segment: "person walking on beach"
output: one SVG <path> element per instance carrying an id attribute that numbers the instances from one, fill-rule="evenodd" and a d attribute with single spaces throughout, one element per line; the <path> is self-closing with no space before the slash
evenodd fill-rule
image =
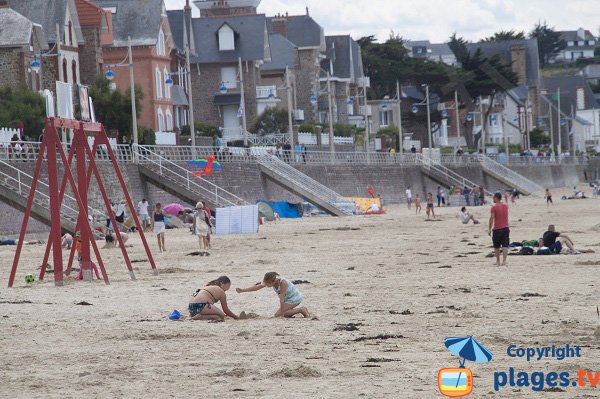
<path id="1" fill-rule="evenodd" d="M 483 186 L 479 186 L 479 192 L 480 206 L 484 206 L 485 204 L 485 191 Z"/>
<path id="2" fill-rule="evenodd" d="M 466 205 L 469 206 L 470 206 L 470 189 L 466 186 L 464 186 L 462 193 L 465 199 Z"/>
<path id="3" fill-rule="evenodd" d="M 230 279 L 226 276 L 221 276 L 215 280 L 211 281 L 203 288 L 199 289 L 193 294 L 188 306 L 190 314 L 190 320 L 224 320 L 226 315 L 236 320 L 240 318 L 230 310 L 227 303 L 226 292 L 230 289 L 231 283 Z M 222 310 L 215 306 L 217 302 L 221 303 Z"/>
<path id="4" fill-rule="evenodd" d="M 149 204 L 145 198 L 143 198 L 138 204 L 138 213 L 142 222 L 142 227 L 145 233 L 150 223 L 148 208 Z"/>
<path id="5" fill-rule="evenodd" d="M 194 220 L 193 227 L 195 232 L 198 237 L 199 243 L 200 248 L 204 254 L 208 254 L 207 249 L 208 251 L 209 245 L 208 238 L 210 227 L 210 221 L 207 213 L 204 207 L 204 205 L 201 201 L 196 204 L 197 212 L 196 216 Z"/>
<path id="6" fill-rule="evenodd" d="M 434 208 L 434 203 L 433 196 L 431 192 L 430 191 L 427 195 L 426 214 L 428 220 L 430 217 L 430 212 L 433 217 L 433 219 L 436 219 Z"/>
<path id="7" fill-rule="evenodd" d="M 442 192 L 443 192 L 440 186 L 438 186 L 437 189 L 437 195 L 436 193 L 437 201 L 438 205 L 436 206 L 440 207 L 442 202 Z"/>
<path id="8" fill-rule="evenodd" d="M 237 288 L 235 292 L 240 293 L 257 291 L 266 287 L 273 288 L 279 297 L 280 304 L 278 309 L 275 313 L 274 317 L 282 317 L 289 318 L 299 313 L 303 315 L 307 319 L 309 316 L 309 310 L 304 306 L 298 307 L 304 298 L 302 294 L 291 281 L 281 276 L 275 272 L 269 272 L 264 275 L 263 282 L 247 288 Z"/>
<path id="9" fill-rule="evenodd" d="M 473 201 L 475 207 L 479 206 L 480 200 L 480 190 L 479 186 L 474 186 L 472 190 L 473 196 Z"/>
<path id="10" fill-rule="evenodd" d="M 164 236 L 165 230 L 164 214 L 161 207 L 161 203 L 157 203 L 155 206 L 155 210 L 153 214 L 152 221 L 152 229 L 157 236 L 157 239 L 160 252 L 166 251 L 165 246 L 165 240 Z"/>
<path id="11" fill-rule="evenodd" d="M 409 210 L 411 209 L 412 199 L 412 192 L 410 186 L 408 186 L 405 192 L 407 203 L 407 205 Z"/>
<path id="12" fill-rule="evenodd" d="M 415 213 L 416 215 L 420 214 L 420 212 L 422 208 L 421 203 L 420 194 L 416 194 L 415 201 Z"/>
<path id="13" fill-rule="evenodd" d="M 553 205 L 552 196 L 552 195 L 549 189 L 547 187 L 545 190 L 545 197 L 547 205 L 548 208 L 551 205 Z"/>
<path id="14" fill-rule="evenodd" d="M 493 200 L 494 204 L 491 209 L 488 230 L 488 234 L 492 236 L 492 239 L 496 260 L 495 266 L 506 265 L 509 244 L 510 242 L 509 235 L 510 233 L 508 219 L 508 204 L 502 202 L 502 194 L 497 191 L 494 195 Z M 502 247 L 503 259 L 501 264 L 500 262 L 500 250 Z"/>

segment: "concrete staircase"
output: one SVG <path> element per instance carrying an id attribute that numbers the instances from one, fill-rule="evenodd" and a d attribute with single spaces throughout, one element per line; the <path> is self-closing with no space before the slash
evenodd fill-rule
<path id="1" fill-rule="evenodd" d="M 524 195 L 542 195 L 545 191 L 543 187 L 519 174 L 515 172 L 503 165 L 493 160 L 486 156 L 480 155 L 479 156 L 480 163 L 484 172 L 492 176 L 507 185 L 516 189 Z"/>
<path id="2" fill-rule="evenodd" d="M 190 204 L 196 204 L 198 200 L 203 200 L 211 208 L 216 208 L 233 206 L 250 205 L 245 200 L 207 180 L 193 175 L 192 172 L 184 168 L 143 146 L 139 146 L 139 162 L 138 169 L 141 177 L 152 184 Z"/>
<path id="3" fill-rule="evenodd" d="M 332 190 L 306 175 L 281 160 L 275 156 L 266 154 L 256 155 L 261 172 L 291 192 L 303 198 L 334 216 L 350 216 L 353 214 L 347 210 L 339 208 L 336 204 L 337 200 L 343 196 Z"/>
<path id="4" fill-rule="evenodd" d="M 467 187 L 471 188 L 480 184 L 478 184 L 444 166 L 440 163 L 427 157 L 417 154 L 417 160 L 420 166 L 422 172 L 434 180 L 442 184 L 449 186 Z M 493 193 L 485 189 L 485 195 L 493 195 Z"/>
<path id="5" fill-rule="evenodd" d="M 17 168 L 3 161 L 0 161 L 0 200 L 23 212 L 26 210 L 27 201 L 30 195 L 35 195 L 32 205 L 31 216 L 37 220 L 49 226 L 52 225 L 50 209 L 50 198 L 47 193 L 49 188 L 47 184 L 38 179 L 37 186 L 34 194 L 31 191 L 31 185 L 33 181 L 33 176 L 23 172 Z M 76 199 L 65 193 L 61 207 L 61 228 L 64 232 L 75 233 L 78 215 L 78 207 Z M 105 213 L 88 206 L 88 215 L 92 216 L 93 221 L 91 226 L 93 231 L 96 227 L 106 227 L 103 223 L 106 219 Z M 95 231 L 96 238 L 104 238 L 104 234 L 97 231 Z"/>

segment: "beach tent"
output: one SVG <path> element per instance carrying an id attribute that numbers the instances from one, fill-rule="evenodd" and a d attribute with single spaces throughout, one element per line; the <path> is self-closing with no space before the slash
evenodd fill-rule
<path id="1" fill-rule="evenodd" d="M 277 213 L 280 218 L 298 218 L 302 217 L 299 204 L 297 204 L 281 201 L 258 201 L 259 207 L 259 212 L 261 207 L 267 208 L 259 204 L 267 204 L 271 208 L 272 212 Z M 269 220 L 269 217 L 264 216 Z"/>
<path id="2" fill-rule="evenodd" d="M 258 201 L 257 204 L 259 211 L 259 216 L 265 218 L 265 220 L 270 221 L 275 221 L 274 212 L 271 206 L 267 202 L 263 201 Z"/>

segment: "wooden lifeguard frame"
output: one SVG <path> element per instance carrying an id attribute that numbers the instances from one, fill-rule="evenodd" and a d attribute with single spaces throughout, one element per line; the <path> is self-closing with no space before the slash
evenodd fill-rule
<path id="1" fill-rule="evenodd" d="M 62 235 L 60 211 L 67 183 L 68 182 L 78 205 L 78 212 L 76 230 L 80 231 L 82 246 L 82 280 L 92 281 L 92 266 L 90 248 L 91 244 L 105 283 L 110 284 L 88 217 L 88 196 L 89 184 L 93 173 L 101 193 L 112 226 L 118 226 L 99 171 L 96 165 L 95 156 L 98 146 L 104 145 L 119 181 L 130 210 L 135 209 L 102 123 L 84 122 L 71 119 L 50 117 L 45 119 L 45 129 L 36 164 L 32 182 L 9 280 L 9 287 L 13 286 L 35 194 L 36 186 L 39 179 L 44 158 L 47 162 L 51 220 L 51 228 L 39 276 L 40 281 L 44 278 L 49 255 L 52 249 L 55 286 L 62 286 L 64 277 L 61 239 Z M 154 274 L 159 274 L 136 213 L 132 212 L 135 225 L 139 233 Z M 57 128 L 72 129 L 73 138 L 67 159 Z M 120 234 L 116 234 L 126 265 L 133 281 L 135 277 L 128 254 Z M 76 246 L 73 242 L 65 275 L 70 274 Z M 58 175 L 58 163 L 63 164 L 63 177 L 59 188 Z M 76 183 L 71 172 L 71 167 L 75 155 L 77 178 Z M 94 143 L 91 150 L 87 138 L 94 137 Z"/>

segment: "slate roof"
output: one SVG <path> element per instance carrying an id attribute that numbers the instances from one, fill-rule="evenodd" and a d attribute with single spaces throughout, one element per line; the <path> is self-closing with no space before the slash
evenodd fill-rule
<path id="1" fill-rule="evenodd" d="M 528 90 L 527 86 L 523 85 L 522 85 L 515 87 L 510 90 L 507 91 L 507 94 L 516 102 L 521 105 L 524 105 L 528 97 Z"/>
<path id="2" fill-rule="evenodd" d="M 547 90 L 548 94 L 553 102 L 556 102 L 555 98 L 550 96 L 556 93 L 559 87 L 561 91 L 561 111 L 569 115 L 571 114 L 571 105 L 577 110 L 576 94 L 578 88 L 584 88 L 585 108 L 586 109 L 598 108 L 598 104 L 594 94 L 585 78 L 581 76 L 564 76 L 560 77 L 550 77 L 542 79 L 542 87 Z"/>
<path id="3" fill-rule="evenodd" d="M 194 42 L 197 49 L 197 56 L 192 57 L 191 63 L 226 63 L 237 62 L 239 57 L 244 61 L 264 60 L 266 62 L 270 60 L 268 37 L 266 30 L 266 19 L 263 14 L 253 15 L 194 18 L 192 22 L 194 37 Z M 225 24 L 229 25 L 234 32 L 235 50 L 227 51 L 219 51 L 218 30 Z"/>
<path id="4" fill-rule="evenodd" d="M 300 15 L 298 16 L 280 16 L 267 18 L 267 28 L 269 33 L 276 33 L 273 29 L 273 19 L 284 18 L 286 21 L 286 38 L 295 45 L 300 48 L 305 47 L 318 47 L 323 51 L 325 50 L 324 45 L 324 32 L 322 27 L 308 15 Z"/>
<path id="5" fill-rule="evenodd" d="M 573 42 L 584 40 L 593 40 L 595 41 L 596 39 L 592 33 L 588 30 L 584 30 L 584 38 L 579 37 L 578 33 L 578 29 L 573 31 L 562 31 L 556 32 L 561 34 L 561 39 L 565 40 L 566 42 L 571 41 L 575 41 Z"/>
<path id="6" fill-rule="evenodd" d="M 408 41 L 404 42 L 404 47 L 411 51 L 413 47 L 418 46 L 426 47 L 429 50 L 425 56 L 432 57 L 430 56 L 439 57 L 450 55 L 454 55 L 448 44 L 444 43 L 432 43 L 426 39 L 421 41 Z"/>
<path id="7" fill-rule="evenodd" d="M 512 40 L 493 42 L 470 43 L 466 44 L 468 52 L 473 53 L 480 48 L 484 56 L 489 57 L 497 54 L 507 64 L 512 64 L 512 58 L 511 49 L 513 45 L 523 45 L 527 46 L 526 57 L 526 76 L 527 84 L 531 86 L 537 86 L 540 75 L 539 58 L 537 39 L 525 39 L 521 40 Z"/>
<path id="8" fill-rule="evenodd" d="M 171 86 L 171 91 L 173 100 L 173 104 L 176 106 L 189 106 L 187 95 L 183 87 L 179 85 L 175 85 Z"/>
<path id="9" fill-rule="evenodd" d="M 151 46 L 157 44 L 161 23 L 161 18 L 164 6 L 163 0 L 94 0 L 95 4 L 103 8 L 116 7 L 116 13 L 112 13 L 113 37 L 113 46 L 116 47 L 126 46 L 129 34 L 131 37 L 132 45 L 146 45 Z M 163 29 L 166 41 L 167 31 Z"/>
<path id="10" fill-rule="evenodd" d="M 290 68 L 294 68 L 297 60 L 297 52 L 296 46 L 280 34 L 269 34 L 269 42 L 271 50 L 271 61 L 263 64 L 260 68 L 261 71 L 274 71 L 285 70 L 286 66 Z"/>
<path id="11" fill-rule="evenodd" d="M 332 76 L 342 79 L 355 79 L 364 76 L 360 47 L 357 42 L 352 39 L 349 35 L 343 35 L 339 36 L 325 36 L 327 49 L 325 53 L 327 57 L 321 63 L 323 69 L 330 70 L 330 65 L 333 65 Z M 325 72 L 321 71 L 321 77 L 325 77 Z"/>
<path id="12" fill-rule="evenodd" d="M 84 41 L 74 0 L 9 0 L 9 4 L 11 8 L 27 18 L 31 21 L 40 25 L 43 27 L 47 41 L 51 43 L 56 43 L 56 24 L 58 21 L 61 36 L 64 36 L 67 4 L 68 2 L 71 13 L 70 17 L 73 22 L 73 28 L 78 39 L 78 44 L 83 45 Z"/>
<path id="13" fill-rule="evenodd" d="M 0 47 L 21 47 L 29 45 L 34 25 L 30 20 L 17 12 L 9 8 L 0 8 Z"/>
<path id="14" fill-rule="evenodd" d="M 171 10 L 167 12 L 170 28 L 175 47 L 182 53 L 186 52 L 185 51 L 185 14 L 183 10 Z M 190 52 L 191 56 L 196 55 L 193 34 L 191 39 L 191 50 Z"/>

